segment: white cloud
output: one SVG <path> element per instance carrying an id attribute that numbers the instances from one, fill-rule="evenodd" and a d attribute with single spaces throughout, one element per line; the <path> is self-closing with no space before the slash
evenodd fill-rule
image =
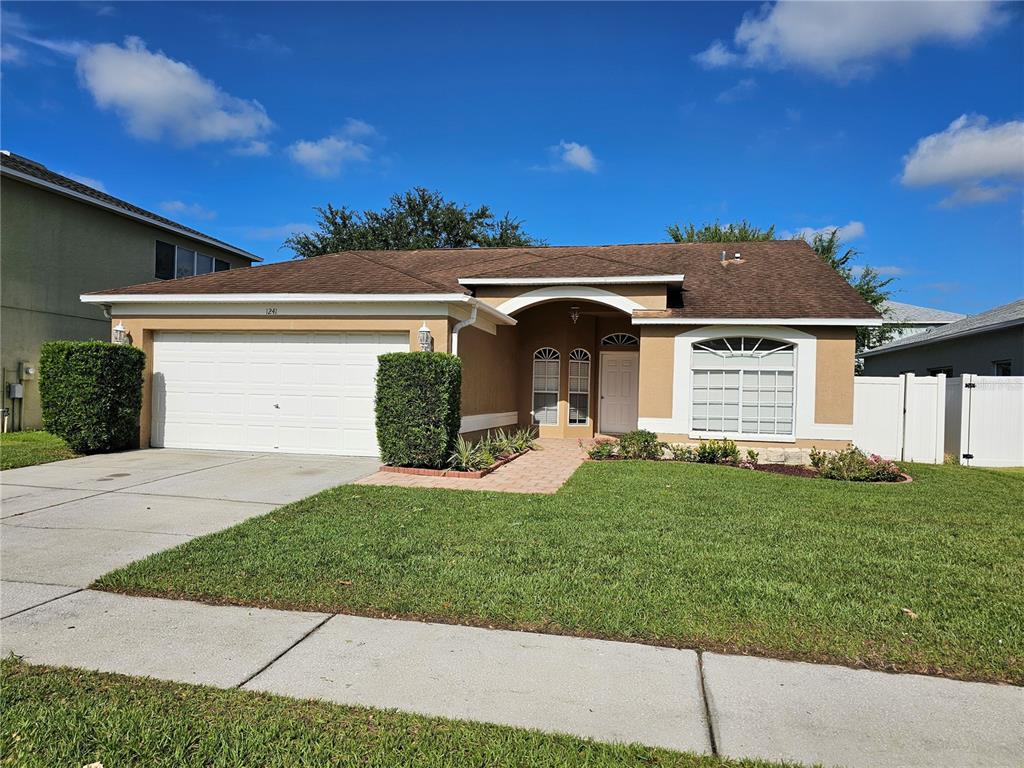
<path id="1" fill-rule="evenodd" d="M 693 56 L 694 60 L 704 67 L 710 69 L 731 66 L 737 63 L 740 59 L 739 55 L 729 50 L 726 45 L 719 40 L 715 40 L 707 49 Z"/>
<path id="2" fill-rule="evenodd" d="M 208 209 L 196 203 L 188 203 L 178 200 L 173 200 L 160 203 L 159 207 L 164 212 L 170 215 L 200 220 L 212 220 L 217 216 L 216 212 Z"/>
<path id="3" fill-rule="evenodd" d="M 882 265 L 869 267 L 875 272 L 882 277 L 895 277 L 904 275 L 908 272 L 905 268 L 894 265 Z M 859 276 L 864 270 L 865 266 L 853 266 L 852 270 L 855 276 Z"/>
<path id="4" fill-rule="evenodd" d="M 938 203 L 939 208 L 953 208 L 1001 201 L 1007 198 L 1017 190 L 1012 185 L 1000 185 L 990 186 L 978 184 L 969 184 L 956 190 Z"/>
<path id="5" fill-rule="evenodd" d="M 108 43 L 90 46 L 78 57 L 78 71 L 81 82 L 91 94 L 99 107 L 112 109 L 120 115 L 131 134 L 143 139 L 158 140 L 166 136 L 185 146 L 206 142 L 240 141 L 251 140 L 269 131 L 274 125 L 259 101 L 238 98 L 227 93 L 188 64 L 170 58 L 160 51 L 151 52 L 140 38 L 128 37 L 123 46 Z"/>
<path id="6" fill-rule="evenodd" d="M 804 2 L 782 0 L 745 15 L 734 33 L 734 48 L 729 48 L 718 40 L 692 58 L 705 69 L 736 65 L 801 68 L 841 80 L 869 74 L 877 60 L 887 57 L 906 58 L 917 45 L 936 42 L 960 44 L 971 41 L 1005 18 L 995 2 Z"/>
<path id="7" fill-rule="evenodd" d="M 19 64 L 24 62 L 24 51 L 11 43 L 3 42 L 0 46 L 0 62 L 8 64 Z"/>
<path id="8" fill-rule="evenodd" d="M 257 240 L 279 240 L 284 239 L 296 233 L 306 233 L 314 231 L 316 228 L 313 224 L 305 223 L 288 223 L 286 224 L 269 226 L 253 227 L 247 227 L 242 230 L 244 237 Z"/>
<path id="9" fill-rule="evenodd" d="M 906 186 L 923 186 L 939 184 L 955 184 L 988 178 L 1010 176 L 1024 176 L 1024 121 L 1011 121 L 990 126 L 986 117 L 962 115 L 951 123 L 944 131 L 921 138 L 904 160 L 904 170 L 900 181 Z"/>
<path id="10" fill-rule="evenodd" d="M 105 186 L 101 181 L 91 177 L 86 176 L 62 171 L 58 171 L 60 174 L 80 183 L 102 192 L 106 192 Z"/>
<path id="11" fill-rule="evenodd" d="M 811 227 L 804 227 L 789 231 L 779 232 L 780 239 L 791 239 L 800 238 L 811 241 L 816 234 L 828 234 L 835 230 L 839 230 L 839 237 L 841 241 L 846 242 L 865 236 L 866 230 L 865 225 L 859 221 L 851 221 L 844 225 L 829 225 L 817 228 Z"/>
<path id="12" fill-rule="evenodd" d="M 719 103 L 733 103 L 744 99 L 753 94 L 757 87 L 756 79 L 750 78 L 744 78 L 735 85 L 728 89 L 719 93 L 715 100 Z"/>
<path id="13" fill-rule="evenodd" d="M 264 141 L 254 140 L 246 144 L 235 147 L 230 150 L 230 153 L 237 156 L 250 157 L 261 157 L 270 155 L 270 144 Z"/>
<path id="14" fill-rule="evenodd" d="M 377 134 L 376 129 L 364 121 L 349 117 L 340 130 L 319 140 L 301 140 L 289 145 L 287 151 L 292 160 L 314 175 L 325 177 L 337 176 L 348 163 L 368 161 L 373 153 L 371 147 L 359 139 L 367 139 Z"/>
<path id="15" fill-rule="evenodd" d="M 552 171 L 580 170 L 589 173 L 596 173 L 600 164 L 589 147 L 579 143 L 562 140 L 556 145 L 547 148 L 552 158 L 550 164 L 534 166 L 533 170 Z"/>

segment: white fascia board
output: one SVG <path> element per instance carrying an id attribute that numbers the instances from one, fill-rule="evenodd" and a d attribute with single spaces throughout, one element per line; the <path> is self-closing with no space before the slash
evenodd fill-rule
<path id="1" fill-rule="evenodd" d="M 67 188 L 6 167 L 2 167 L 2 174 L 30 184 L 131 219 L 143 222 L 149 225 L 217 248 L 256 262 L 262 262 L 263 258 L 230 245 L 213 239 L 207 236 L 178 227 L 122 208 Z"/>
<path id="2" fill-rule="evenodd" d="M 409 305 L 409 311 L 424 312 L 428 307 L 439 308 L 438 315 L 448 315 L 447 303 L 463 303 L 474 305 L 495 322 L 504 325 L 516 325 L 515 319 L 466 294 L 457 293 L 449 294 L 434 293 L 414 294 L 359 294 L 259 293 L 239 294 L 85 294 L 80 296 L 81 302 L 122 308 L 131 306 L 134 314 L 141 306 L 157 308 L 170 308 L 179 313 L 190 308 L 194 314 L 209 313 L 212 306 L 228 306 L 239 308 L 246 306 L 273 307 L 285 304 L 297 307 L 315 306 L 317 311 L 344 314 L 350 310 L 345 306 L 358 305 L 363 308 L 358 314 L 373 313 L 376 308 L 379 314 L 396 306 Z"/>
<path id="3" fill-rule="evenodd" d="M 514 278 L 459 278 L 459 285 L 476 286 L 517 286 L 548 285 L 589 285 L 612 284 L 645 284 L 682 283 L 685 275 L 677 274 L 674 275 L 614 276 L 588 277 L 536 277 Z"/>
<path id="4" fill-rule="evenodd" d="M 788 318 L 639 318 L 635 317 L 631 319 L 633 325 L 743 325 L 804 326 L 851 326 L 855 327 L 880 326 L 884 323 L 882 319 L 854 318 L 816 318 L 810 317 Z"/>

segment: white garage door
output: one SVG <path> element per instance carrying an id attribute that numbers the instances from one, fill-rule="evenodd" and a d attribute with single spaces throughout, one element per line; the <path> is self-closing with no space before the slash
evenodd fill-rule
<path id="1" fill-rule="evenodd" d="M 213 333 L 157 332 L 153 347 L 153 381 L 152 446 L 161 447 L 376 456 L 378 452 L 374 422 L 374 396 L 378 354 L 409 350 L 408 334 L 366 333 Z"/>

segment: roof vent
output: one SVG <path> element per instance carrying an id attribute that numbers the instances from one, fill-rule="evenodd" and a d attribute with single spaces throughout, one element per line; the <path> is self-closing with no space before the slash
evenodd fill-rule
<path id="1" fill-rule="evenodd" d="M 736 252 L 734 255 L 734 260 L 739 261 L 740 261 L 742 257 L 740 252 Z"/>
<path id="2" fill-rule="evenodd" d="M 721 263 L 725 263 L 727 259 L 727 253 L 724 249 L 721 252 Z"/>

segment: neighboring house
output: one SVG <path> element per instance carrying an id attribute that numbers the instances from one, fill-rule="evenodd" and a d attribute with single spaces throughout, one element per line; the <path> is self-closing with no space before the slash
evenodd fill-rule
<path id="1" fill-rule="evenodd" d="M 883 303 L 881 312 L 886 322 L 899 324 L 888 341 L 893 341 L 913 335 L 963 319 L 967 315 L 932 308 L 892 301 L 887 301 Z"/>
<path id="2" fill-rule="evenodd" d="M 887 376 L 909 373 L 923 376 L 943 373 L 949 376 L 959 376 L 966 373 L 979 375 L 1016 376 L 1024 375 L 1024 300 L 1019 300 L 982 313 L 860 353 L 864 363 L 864 374 L 875 376 Z"/>
<path id="3" fill-rule="evenodd" d="M 259 257 L 51 171 L 39 163 L 5 151 L 0 156 L 0 281 L 2 285 L 2 358 L 4 407 L 8 409 L 10 429 L 39 428 L 41 423 L 37 368 L 41 343 L 57 339 L 111 339 L 111 326 L 101 307 L 81 304 L 81 292 L 211 271 L 248 266 Z"/>
<path id="4" fill-rule="evenodd" d="M 801 240 L 730 244 L 727 256 L 715 243 L 351 252 L 84 295 L 83 302 L 109 306 L 115 323 L 123 323 L 133 343 L 148 352 L 140 444 L 173 447 L 375 455 L 374 377 L 379 353 L 420 349 L 421 331 L 435 351 L 455 353 L 463 359 L 462 429 L 465 433 L 535 423 L 542 436 L 581 438 L 648 428 L 673 441 L 725 436 L 753 443 L 841 446 L 852 440 L 855 328 L 882 323 L 879 315 Z"/>

